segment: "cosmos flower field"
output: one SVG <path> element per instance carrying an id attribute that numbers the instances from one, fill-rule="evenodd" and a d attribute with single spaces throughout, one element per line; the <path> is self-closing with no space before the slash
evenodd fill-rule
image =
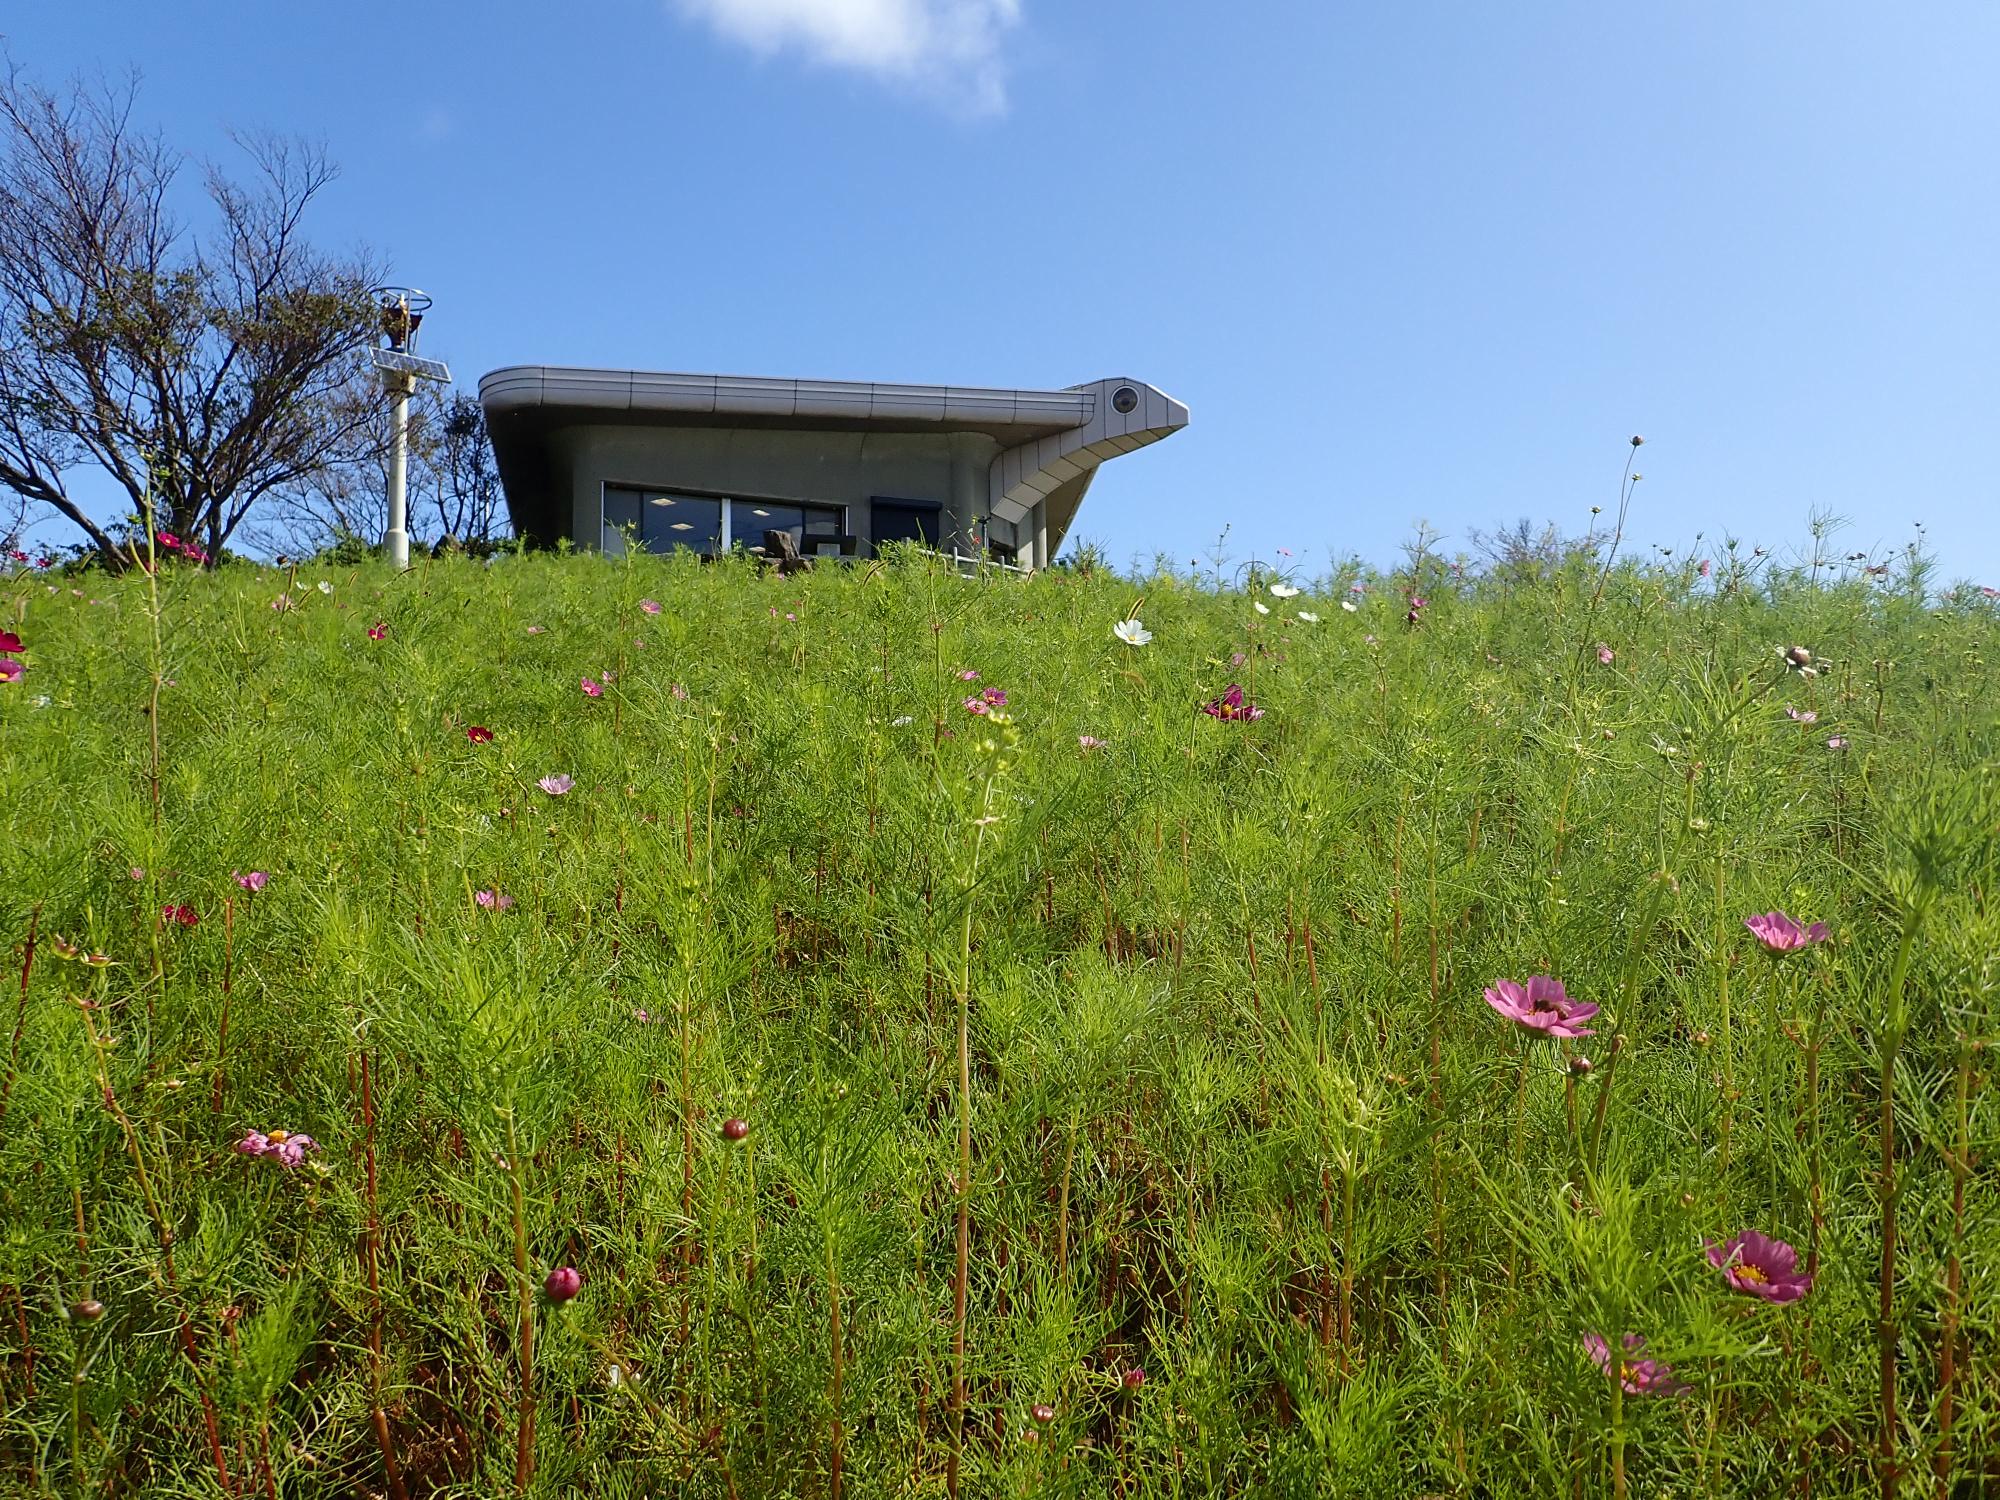
<path id="1" fill-rule="evenodd" d="M 1413 574 L 1247 568 L 1230 578 L 955 575 L 914 557 L 777 579 L 732 562 L 567 556 L 354 569 L 162 566 L 154 577 L 19 571 L 0 582 L 0 919 L 7 935 L 0 1112 L 0 1490 L 44 1496 L 1966 1496 L 2000 1484 L 1996 1154 L 1996 601 L 1980 589 L 1783 566 L 1720 559 L 1476 578 L 1427 558 Z"/>

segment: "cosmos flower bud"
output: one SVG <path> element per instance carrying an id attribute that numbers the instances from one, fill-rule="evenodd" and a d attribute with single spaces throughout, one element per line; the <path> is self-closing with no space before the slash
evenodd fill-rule
<path id="1" fill-rule="evenodd" d="M 1128 1391 L 1136 1391 L 1142 1387 L 1146 1378 L 1143 1368 L 1136 1367 L 1126 1371 L 1122 1378 L 1123 1387 Z"/>
<path id="2" fill-rule="evenodd" d="M 69 1311 L 72 1318 L 85 1323 L 95 1323 L 101 1319 L 105 1311 L 104 1304 L 97 1300 L 85 1298 L 72 1305 Z"/>
<path id="3" fill-rule="evenodd" d="M 1589 1074 L 1594 1066 L 1592 1059 L 1588 1056 L 1583 1054 L 1575 1054 L 1569 1058 L 1567 1064 L 1568 1070 L 1572 1075 L 1581 1077 Z"/>
<path id="4" fill-rule="evenodd" d="M 1056 1413 L 1052 1406 L 1045 1404 L 1036 1404 L 1031 1409 L 1031 1416 L 1038 1425 L 1045 1426 L 1054 1420 Z"/>
<path id="5" fill-rule="evenodd" d="M 749 1127 L 745 1120 L 733 1116 L 723 1122 L 721 1132 L 725 1140 L 734 1143 L 740 1142 L 747 1138 Z"/>
<path id="6" fill-rule="evenodd" d="M 1644 444 L 1645 440 L 1643 436 L 1635 434 L 1630 439 L 1630 445 L 1635 449 Z"/>
<path id="7" fill-rule="evenodd" d="M 549 1271 L 542 1288 L 550 1301 L 558 1305 L 571 1301 L 580 1291 L 583 1282 L 580 1272 L 572 1266 L 562 1266 Z"/>

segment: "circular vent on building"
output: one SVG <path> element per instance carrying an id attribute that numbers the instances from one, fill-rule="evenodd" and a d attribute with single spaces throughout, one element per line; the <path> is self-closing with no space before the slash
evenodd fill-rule
<path id="1" fill-rule="evenodd" d="M 1122 414 L 1128 414 L 1135 410 L 1139 401 L 1139 395 L 1135 388 L 1128 385 L 1118 387 L 1112 394 L 1112 404 L 1115 410 Z"/>

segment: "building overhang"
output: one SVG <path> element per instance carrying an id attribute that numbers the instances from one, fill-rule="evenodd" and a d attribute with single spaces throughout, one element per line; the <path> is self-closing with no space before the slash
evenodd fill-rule
<path id="1" fill-rule="evenodd" d="M 1054 391 L 684 374 L 534 365 L 498 368 L 480 379 L 480 397 L 513 522 L 520 535 L 547 540 L 559 531 L 549 439 L 563 428 L 586 425 L 985 435 L 999 446 L 988 486 L 992 513 L 1012 522 L 1025 518 L 1039 500 L 1055 493 L 1080 497 L 1078 481 L 1104 459 L 1165 437 L 1188 422 L 1187 408 L 1144 383 L 1117 378 Z"/>

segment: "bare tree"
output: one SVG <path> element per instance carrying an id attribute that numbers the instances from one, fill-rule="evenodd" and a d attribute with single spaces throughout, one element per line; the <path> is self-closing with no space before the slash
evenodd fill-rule
<path id="1" fill-rule="evenodd" d="M 260 499 L 352 457 L 368 439 L 368 410 L 344 400 L 358 351 L 374 331 L 373 266 L 316 252 L 301 235 L 304 213 L 334 175 L 318 147 L 271 136 L 237 136 L 251 168 L 248 186 L 207 167 L 203 185 L 216 222 L 206 238 L 190 234 L 168 208 L 182 158 L 131 123 L 137 85 L 46 91 L 10 65 L 0 83 L 0 488 L 62 514 L 110 561 L 118 557 L 117 530 L 88 516 L 67 487 L 70 470 L 94 465 L 115 478 L 141 519 L 199 542 L 215 556 Z"/>
<path id="2" fill-rule="evenodd" d="M 447 538 L 476 548 L 499 539 L 510 531 L 482 409 L 474 395 L 423 384 L 411 399 L 408 456 L 409 528 L 413 541 L 432 542 Z M 245 535 L 269 552 L 305 555 L 344 542 L 376 546 L 387 528 L 387 454 L 392 437 L 392 409 L 371 380 L 358 378 L 341 399 L 363 407 L 367 439 L 349 459 L 329 465 L 278 491 Z"/>

